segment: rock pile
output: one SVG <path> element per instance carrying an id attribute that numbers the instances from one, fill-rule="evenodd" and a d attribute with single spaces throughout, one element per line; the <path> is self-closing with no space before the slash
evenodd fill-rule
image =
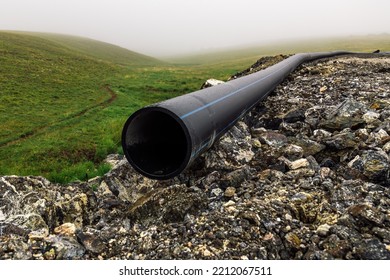
<path id="1" fill-rule="evenodd" d="M 390 259 L 390 57 L 356 58 L 346 56 L 313 62 L 300 67 L 264 101 L 225 135 L 186 172 L 173 180 L 159 182 L 147 179 L 135 173 L 121 156 L 113 155 L 106 159 L 113 164 L 113 169 L 103 177 L 64 186 L 53 184 L 41 177 L 27 177 L 5 176 L 0 178 L 0 259 Z M 259 62 L 245 72 L 254 71 L 263 64 Z"/>

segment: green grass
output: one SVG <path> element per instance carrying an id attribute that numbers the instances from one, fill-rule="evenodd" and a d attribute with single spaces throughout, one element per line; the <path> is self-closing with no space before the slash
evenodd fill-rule
<path id="1" fill-rule="evenodd" d="M 276 50 L 268 50 L 248 52 L 237 55 L 225 53 L 223 61 L 213 54 L 196 58 L 192 57 L 184 59 L 187 64 L 177 64 L 167 63 L 108 44 L 77 37 L 52 34 L 17 32 L 0 32 L 0 175 L 42 175 L 55 182 L 64 183 L 76 180 L 84 180 L 103 174 L 110 169 L 103 161 L 109 153 L 122 153 L 120 142 L 121 131 L 124 123 L 130 114 L 143 106 L 197 90 L 206 79 L 213 78 L 225 80 L 235 73 L 248 67 L 263 55 Z M 390 45 L 387 37 L 375 42 L 377 48 Z M 278 49 L 283 53 L 295 52 L 294 45 L 289 49 Z M 372 48 L 372 42 L 362 41 L 360 46 Z"/>

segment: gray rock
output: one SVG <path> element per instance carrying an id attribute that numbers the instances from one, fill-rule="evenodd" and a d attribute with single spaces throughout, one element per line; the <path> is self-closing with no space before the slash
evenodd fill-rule
<path id="1" fill-rule="evenodd" d="M 221 138 L 219 142 L 215 143 L 214 147 L 210 150 L 211 152 L 204 154 L 203 158 L 205 162 L 205 167 L 215 169 L 228 169 L 231 171 L 236 169 L 250 162 L 253 158 L 255 154 L 252 150 L 251 139 L 251 135 L 248 126 L 242 122 L 238 122 L 234 127 Z"/>
<path id="2" fill-rule="evenodd" d="M 295 145 L 289 144 L 284 150 L 284 156 L 288 158 L 291 162 L 292 161 L 302 158 L 303 154 L 304 151 L 302 147 Z"/>
<path id="3" fill-rule="evenodd" d="M 301 109 L 293 109 L 286 113 L 282 118 L 285 122 L 290 123 L 292 123 L 300 121 L 304 121 L 305 119 L 305 112 Z"/>
<path id="4" fill-rule="evenodd" d="M 362 116 L 362 117 L 364 121 L 368 124 L 375 122 L 377 122 L 380 117 L 380 114 L 376 112 L 370 111 L 369 111 Z"/>
<path id="5" fill-rule="evenodd" d="M 219 188 L 213 188 L 211 191 L 211 195 L 217 197 L 218 197 L 222 196 L 223 192 L 223 190 Z"/>
<path id="6" fill-rule="evenodd" d="M 18 238 L 16 238 L 9 240 L 9 241 L 6 248 L 2 247 L 5 249 L 0 250 L 0 254 L 1 253 L 9 251 L 14 253 L 8 257 L 11 258 L 15 260 L 27 260 L 32 259 L 33 256 L 31 251 L 29 249 L 29 245 L 22 240 Z"/>
<path id="7" fill-rule="evenodd" d="M 46 241 L 49 246 L 53 248 L 54 248 L 55 252 L 54 255 L 55 259 L 62 260 L 78 260 L 82 259 L 86 251 L 84 247 L 79 243 L 78 243 L 76 239 L 71 237 L 49 236 Z"/>
<path id="8" fill-rule="evenodd" d="M 326 238 L 322 245 L 322 246 L 326 252 L 330 254 L 333 258 L 339 259 L 346 258 L 347 254 L 351 251 L 352 247 L 352 245 L 349 240 L 341 239 L 336 235 L 335 234 L 331 234 L 330 236 Z"/>
<path id="9" fill-rule="evenodd" d="M 385 217 L 383 213 L 374 207 L 371 206 L 367 204 L 357 204 L 350 206 L 347 210 L 351 215 L 357 219 L 362 224 L 369 224 L 382 225 L 385 219 Z"/>
<path id="10" fill-rule="evenodd" d="M 107 250 L 107 246 L 105 241 L 101 236 L 101 234 L 99 230 L 91 229 L 89 228 L 84 232 L 80 230 L 76 231 L 77 238 L 80 243 L 84 246 L 87 251 L 96 254 L 100 254 Z"/>
<path id="11" fill-rule="evenodd" d="M 159 189 L 156 189 L 148 193 L 135 202 L 128 210 L 128 214 L 131 219 L 136 220 L 147 225 L 153 224 L 160 220 L 163 222 L 178 222 L 183 221 L 186 215 L 195 213 L 206 206 L 206 196 L 202 193 L 196 193 L 190 192 L 186 186 L 180 185 L 176 185 L 171 187 Z"/>
<path id="12" fill-rule="evenodd" d="M 355 139 L 355 135 L 353 133 L 349 132 L 342 132 L 324 140 L 324 141 L 329 148 L 340 150 L 348 148 L 357 148 L 359 141 Z"/>
<path id="13" fill-rule="evenodd" d="M 270 131 L 266 131 L 268 132 L 263 133 L 259 136 L 260 140 L 266 144 L 273 147 L 280 147 L 286 144 L 287 142 L 287 138 L 285 135 L 278 133 Z"/>
<path id="14" fill-rule="evenodd" d="M 293 202 L 301 204 L 312 200 L 313 199 L 311 195 L 307 193 L 301 192 L 296 194 L 291 198 L 291 202 L 292 200 Z"/>
<path id="15" fill-rule="evenodd" d="M 323 129 L 317 129 L 313 131 L 313 136 L 317 138 L 318 139 L 328 138 L 333 134 Z"/>
<path id="16" fill-rule="evenodd" d="M 307 109 L 305 112 L 305 121 L 314 128 L 317 128 L 319 123 L 322 118 L 324 118 L 325 114 L 329 109 L 329 106 L 317 105 Z"/>
<path id="17" fill-rule="evenodd" d="M 382 150 L 388 153 L 390 152 L 390 151 L 390 141 L 388 142 L 384 145 L 382 149 L 384 149 Z"/>
<path id="18" fill-rule="evenodd" d="M 367 107 L 363 104 L 353 99 L 347 99 L 338 105 L 334 111 L 329 113 L 325 119 L 320 122 L 319 127 L 327 129 L 332 131 L 337 130 L 341 130 L 347 128 L 352 128 L 365 123 L 364 119 L 362 117 L 363 113 L 367 111 Z"/>
<path id="19" fill-rule="evenodd" d="M 358 244 L 353 253 L 353 255 L 358 259 L 373 260 L 386 260 L 390 259 L 390 251 L 377 239 L 367 239 L 369 240 L 364 240 L 359 244 Z"/>
<path id="20" fill-rule="evenodd" d="M 326 146 L 310 139 L 304 138 L 289 138 L 289 142 L 295 145 L 300 146 L 303 150 L 303 156 L 308 157 L 306 156 L 314 155 L 320 152 L 325 149 Z"/>
<path id="21" fill-rule="evenodd" d="M 361 156 L 356 156 L 352 161 L 348 163 L 348 166 L 362 173 L 366 177 L 374 182 L 388 182 L 390 179 L 390 164 L 389 157 L 385 153 L 371 150 L 367 151 L 364 151 Z"/>

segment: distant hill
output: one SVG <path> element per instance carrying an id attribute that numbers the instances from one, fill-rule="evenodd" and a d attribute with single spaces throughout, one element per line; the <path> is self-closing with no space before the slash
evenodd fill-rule
<path id="1" fill-rule="evenodd" d="M 289 40 L 272 43 L 268 43 L 245 46 L 240 46 L 229 48 L 223 48 L 208 52 L 195 53 L 174 57 L 165 58 L 165 60 L 175 63 L 190 64 L 201 64 L 226 62 L 232 60 L 249 59 L 256 60 L 257 57 L 282 54 L 289 54 L 303 52 L 330 51 L 337 50 L 363 51 L 371 52 L 378 49 L 385 51 L 390 51 L 390 34 L 380 34 L 378 35 L 356 36 L 342 37 L 305 39 L 299 40 Z"/>
<path id="2" fill-rule="evenodd" d="M 148 65 L 162 63 L 159 60 L 115 45 L 104 42 L 82 37 L 69 35 L 50 33 L 28 32 L 13 32 L 15 33 L 38 37 L 61 45 L 69 49 L 100 60 L 122 65 Z"/>

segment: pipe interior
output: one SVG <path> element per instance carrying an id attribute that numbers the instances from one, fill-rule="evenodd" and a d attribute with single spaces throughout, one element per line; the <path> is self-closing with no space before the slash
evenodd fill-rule
<path id="1" fill-rule="evenodd" d="M 182 171 L 186 166 L 186 162 L 188 159 L 188 142 L 186 134 L 178 121 L 172 116 L 167 113 L 157 110 L 149 109 L 141 112 L 133 118 L 127 127 L 125 142 L 125 153 L 132 165 L 147 176 L 158 179 L 174 177 Z"/>

